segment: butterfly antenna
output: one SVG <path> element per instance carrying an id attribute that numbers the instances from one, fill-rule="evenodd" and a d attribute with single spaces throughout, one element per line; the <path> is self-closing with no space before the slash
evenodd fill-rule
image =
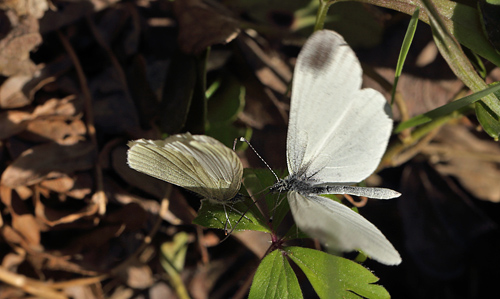
<path id="1" fill-rule="evenodd" d="M 275 172 L 272 169 L 268 164 L 259 154 L 254 148 L 251 144 L 246 138 L 240 136 L 239 141 L 246 142 L 248 145 L 254 152 L 257 156 L 266 166 L 272 173 L 275 177 L 277 182 L 279 179 Z M 238 139 L 235 139 L 233 146 L 233 150 L 234 150 Z"/>

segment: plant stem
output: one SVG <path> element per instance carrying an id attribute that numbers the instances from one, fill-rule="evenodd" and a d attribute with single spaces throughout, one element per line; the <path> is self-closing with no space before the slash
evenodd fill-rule
<path id="1" fill-rule="evenodd" d="M 330 0 L 332 1 L 324 0 L 319 0 L 319 6 L 317 14 L 316 23 L 314 28 L 314 32 L 315 32 L 324 28 L 324 24 L 329 7 L 337 0 Z"/>

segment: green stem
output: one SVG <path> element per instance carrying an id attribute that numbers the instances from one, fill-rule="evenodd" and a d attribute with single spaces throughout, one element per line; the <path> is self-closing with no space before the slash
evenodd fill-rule
<path id="1" fill-rule="evenodd" d="M 318 0 L 320 1 L 318 10 L 317 14 L 316 23 L 314 28 L 314 32 L 315 32 L 324 28 L 324 24 L 329 7 L 337 0 L 330 0 L 332 1 L 324 0 Z"/>
<path id="2" fill-rule="evenodd" d="M 435 119 L 427 124 L 422 126 L 418 128 L 413 131 L 410 137 L 403 142 L 398 140 L 390 145 L 385 153 L 379 166 L 378 170 L 388 167 L 393 167 L 398 165 L 393 165 L 392 160 L 393 162 L 394 158 L 404 151 L 412 146 L 431 132 L 436 129 L 442 126 L 450 121 L 459 117 L 463 116 L 463 114 L 459 112 L 455 112 Z"/>

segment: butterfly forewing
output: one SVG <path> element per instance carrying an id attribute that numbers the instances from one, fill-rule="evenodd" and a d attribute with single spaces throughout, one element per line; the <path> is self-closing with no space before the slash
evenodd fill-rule
<path id="1" fill-rule="evenodd" d="M 294 74 L 287 144 L 287 156 L 290 173 L 325 182 L 346 183 L 354 183 L 363 180 L 375 170 L 385 150 L 392 127 L 392 121 L 388 114 L 389 109 L 386 99 L 379 93 L 370 89 L 360 90 L 362 79 L 362 71 L 357 57 L 341 36 L 334 32 L 324 30 L 316 33 L 307 41 L 299 55 Z"/>

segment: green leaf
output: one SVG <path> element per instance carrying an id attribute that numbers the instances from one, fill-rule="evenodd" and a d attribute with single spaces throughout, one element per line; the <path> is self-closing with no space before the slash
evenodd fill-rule
<path id="1" fill-rule="evenodd" d="M 179 298 L 186 299 L 190 297 L 181 277 L 181 273 L 183 269 L 185 261 L 188 244 L 188 233 L 182 232 L 176 234 L 171 242 L 166 242 L 161 244 L 160 249 L 161 253 L 160 258 L 160 263 L 168 275 L 169 281 Z"/>
<path id="2" fill-rule="evenodd" d="M 479 100 L 489 94 L 496 92 L 500 90 L 500 84 L 496 82 L 483 90 L 462 98 L 442 106 L 423 114 L 414 117 L 398 125 L 395 130 L 395 133 L 398 133 L 405 129 L 417 126 L 435 120 L 440 117 L 446 116 L 475 102 Z"/>
<path id="3" fill-rule="evenodd" d="M 222 204 L 214 203 L 204 200 L 203 200 L 197 216 L 193 221 L 193 223 L 209 228 L 222 229 L 230 231 L 234 228 L 234 231 L 253 230 L 255 231 L 270 232 L 267 224 L 266 217 L 263 216 L 253 202 L 251 198 L 244 196 L 243 200 L 235 203 L 230 203 L 226 205 L 226 211 Z"/>
<path id="4" fill-rule="evenodd" d="M 301 247 L 286 247 L 285 251 L 290 259 L 301 268 L 320 298 L 390 298 L 389 294 L 385 288 L 379 285 L 374 284 L 379 280 L 372 272 L 360 265 L 350 260 L 339 257 L 315 250 Z"/>
<path id="5" fill-rule="evenodd" d="M 221 142 L 228 147 L 231 148 L 233 147 L 234 141 L 237 138 L 243 136 L 249 140 L 251 137 L 253 131 L 251 127 L 237 127 L 231 124 L 218 123 L 212 124 L 206 129 L 206 135 L 213 137 Z M 236 148 L 239 150 L 244 150 L 246 144 L 238 143 L 239 147 Z"/>
<path id="6" fill-rule="evenodd" d="M 482 32 L 477 9 L 463 2 L 462 3 L 448 0 L 432 0 L 433 3 L 441 16 L 448 31 L 453 33 L 453 34 L 459 42 L 473 51 L 500 67 L 500 56 L 489 42 L 486 37 Z M 369 3 L 377 6 L 389 8 L 398 11 L 406 13 L 410 16 L 414 12 L 416 7 L 424 8 L 422 1 L 408 1 L 404 2 L 398 1 L 368 0 L 359 0 L 360 2 Z M 425 8 L 420 15 L 420 20 L 426 23 L 431 24 Z"/>
<path id="7" fill-rule="evenodd" d="M 457 77 L 458 77 L 463 81 L 465 85 L 475 92 L 485 89 L 487 86 L 483 79 L 477 74 L 472 65 L 463 52 L 458 42 L 445 25 L 444 19 L 430 0 L 421 0 L 427 12 L 433 33 L 433 37 L 440 52 Z M 482 99 L 485 105 L 487 105 L 495 118 L 500 118 L 500 101 L 495 95 L 489 94 Z M 500 131 L 494 131 L 495 126 L 491 126 L 487 123 L 481 123 L 486 132 L 493 138 L 498 139 Z"/>
<path id="8" fill-rule="evenodd" d="M 490 110 L 488 106 L 481 102 L 478 102 L 475 107 L 476 111 L 476 115 L 479 121 L 482 125 L 485 130 L 489 130 L 492 131 L 487 133 L 491 136 L 495 132 L 500 132 L 500 120 L 498 116 Z M 500 97 L 500 92 L 497 92 L 497 97 Z M 494 139 L 498 142 L 498 137 Z M 497 81 L 496 83 L 498 85 L 500 85 Z"/>
<path id="9" fill-rule="evenodd" d="M 420 13 L 418 6 L 413 14 L 407 29 L 399 55 L 397 64 L 395 72 L 395 77 L 391 97 L 391 103 L 393 103 L 398 81 L 401 74 L 402 70 L 404 64 L 415 33 L 417 27 L 418 21 L 419 11 Z"/>
<path id="10" fill-rule="evenodd" d="M 478 0 L 478 6 L 480 14 L 480 18 L 483 30 L 488 39 L 497 52 L 500 53 L 500 0 Z"/>
<path id="11" fill-rule="evenodd" d="M 279 250 L 275 250 L 266 256 L 261 262 L 255 274 L 249 294 L 249 299 L 270 299 L 274 298 L 278 299 L 296 298 L 298 299 L 303 298 L 297 278 L 284 254 Z"/>
<path id="12" fill-rule="evenodd" d="M 177 51 L 174 55 L 169 66 L 163 88 L 163 93 L 160 106 L 160 127 L 162 131 L 171 134 L 178 133 L 186 122 L 191 104 L 197 76 L 196 61 L 195 57 Z"/>
<path id="13" fill-rule="evenodd" d="M 235 121 L 239 113 L 243 110 L 245 103 L 245 89 L 233 75 L 229 74 L 224 74 L 215 84 L 219 87 L 214 91 L 212 91 L 213 83 L 207 92 L 210 96 L 208 99 L 208 119 L 210 124 L 215 124 L 220 123 L 229 124 Z M 210 92 L 214 92 L 211 95 Z"/>

